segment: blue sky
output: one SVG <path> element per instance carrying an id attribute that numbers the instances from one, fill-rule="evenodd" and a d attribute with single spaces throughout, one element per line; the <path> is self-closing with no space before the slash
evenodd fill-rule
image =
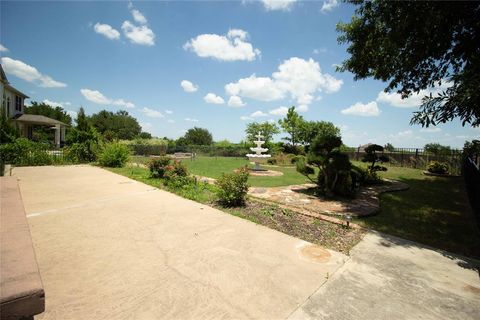
<path id="1" fill-rule="evenodd" d="M 411 115 L 418 105 L 421 95 L 402 102 L 395 94 L 381 94 L 386 84 L 373 80 L 354 81 L 352 73 L 335 73 L 335 66 L 347 58 L 346 47 L 337 43 L 336 23 L 349 20 L 355 10 L 352 6 L 334 1 L 265 1 L 118 2 L 1 2 L 0 52 L 3 66 L 12 85 L 30 96 L 30 101 L 45 101 L 62 106 L 73 113 L 83 106 L 88 114 L 103 110 L 126 110 L 139 120 L 145 130 L 157 136 L 180 137 L 186 129 L 196 126 L 208 128 L 216 140 L 228 139 L 235 142 L 243 139 L 246 124 L 251 121 L 277 121 L 289 106 L 295 105 L 306 120 L 328 120 L 341 128 L 344 142 L 351 146 L 372 142 L 382 144 L 389 142 L 398 147 L 422 147 L 425 143 L 438 142 L 460 148 L 465 141 L 479 136 L 480 130 L 462 126 L 458 120 L 429 130 L 409 125 Z"/>

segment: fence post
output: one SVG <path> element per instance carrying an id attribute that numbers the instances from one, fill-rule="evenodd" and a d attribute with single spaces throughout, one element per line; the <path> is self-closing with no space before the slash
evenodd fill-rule
<path id="1" fill-rule="evenodd" d="M 357 162 L 359 158 L 360 146 L 357 148 L 356 158 Z"/>
<path id="2" fill-rule="evenodd" d="M 416 148 L 415 155 L 415 161 L 414 168 L 417 168 L 418 158 L 418 148 Z"/>
<path id="3" fill-rule="evenodd" d="M 401 152 L 401 165 L 403 168 L 404 164 L 404 150 L 402 147 Z"/>

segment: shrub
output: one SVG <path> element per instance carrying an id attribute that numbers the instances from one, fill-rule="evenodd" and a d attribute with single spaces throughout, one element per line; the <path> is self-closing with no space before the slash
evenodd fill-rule
<path id="1" fill-rule="evenodd" d="M 301 155 L 297 155 L 295 156 L 290 159 L 291 164 L 296 164 L 297 162 L 301 160 L 305 160 L 305 156 Z"/>
<path id="2" fill-rule="evenodd" d="M 365 154 L 362 159 L 362 162 L 368 162 L 372 163 L 369 166 L 368 170 L 372 172 L 377 171 L 387 171 L 387 168 L 383 166 L 378 165 L 374 165 L 377 163 L 381 163 L 388 162 L 389 158 L 387 156 L 383 155 L 384 147 L 375 144 L 371 144 L 365 148 Z"/>
<path id="3" fill-rule="evenodd" d="M 218 188 L 216 192 L 220 203 L 224 206 L 228 207 L 244 205 L 246 196 L 248 191 L 248 187 L 247 180 L 248 182 L 249 173 L 247 168 L 240 168 L 237 172 L 231 173 L 223 173 L 222 175 L 215 183 Z"/>
<path id="4" fill-rule="evenodd" d="M 167 170 L 167 166 L 169 166 L 172 160 L 170 157 L 166 156 L 162 156 L 160 157 L 151 159 L 149 163 L 148 164 L 149 169 L 152 177 L 159 178 L 163 178 Z"/>
<path id="5" fill-rule="evenodd" d="M 84 142 L 78 142 L 74 143 L 69 146 L 64 148 L 64 156 L 67 161 L 74 163 L 83 163 L 92 162 L 97 159 L 97 155 L 99 148 L 98 144 L 95 142 L 86 141 Z"/>
<path id="6" fill-rule="evenodd" d="M 110 143 L 105 145 L 99 155 L 98 160 L 101 165 L 107 167 L 123 167 L 127 162 L 129 158 L 130 154 L 130 150 L 126 145 L 118 143 Z"/>
<path id="7" fill-rule="evenodd" d="M 267 163 L 273 165 L 277 164 L 277 160 L 274 158 L 269 158 L 267 161 Z"/>
<path id="8" fill-rule="evenodd" d="M 13 142 L 0 145 L 0 162 L 5 163 L 13 164 L 17 166 L 34 166 L 49 165 L 53 164 L 53 157 L 47 153 L 48 146 L 43 144 L 34 142 L 24 138 L 17 138 Z"/>
<path id="9" fill-rule="evenodd" d="M 447 174 L 449 170 L 449 167 L 447 163 L 440 162 L 436 161 L 431 161 L 428 166 L 427 169 L 429 172 L 437 174 Z"/>

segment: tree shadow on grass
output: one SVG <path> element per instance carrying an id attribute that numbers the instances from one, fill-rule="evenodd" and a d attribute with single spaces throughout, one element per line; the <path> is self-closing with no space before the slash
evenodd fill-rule
<path id="1" fill-rule="evenodd" d="M 459 178 L 448 178 L 431 177 L 424 179 L 403 178 L 399 180 L 409 185 L 410 189 L 405 191 L 392 193 L 385 193 L 380 196 L 380 210 L 377 215 L 359 219 L 358 223 L 374 230 L 411 240 L 448 251 L 472 257 L 480 257 L 480 234 L 474 221 L 463 184 L 463 180 Z"/>

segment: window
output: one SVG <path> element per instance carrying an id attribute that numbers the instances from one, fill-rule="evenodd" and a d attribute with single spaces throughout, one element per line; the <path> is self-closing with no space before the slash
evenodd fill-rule
<path id="1" fill-rule="evenodd" d="M 20 113 L 22 110 L 22 98 L 19 96 L 15 96 L 15 110 L 19 111 Z"/>
<path id="2" fill-rule="evenodd" d="M 7 97 L 7 110 L 10 110 L 10 97 Z"/>

